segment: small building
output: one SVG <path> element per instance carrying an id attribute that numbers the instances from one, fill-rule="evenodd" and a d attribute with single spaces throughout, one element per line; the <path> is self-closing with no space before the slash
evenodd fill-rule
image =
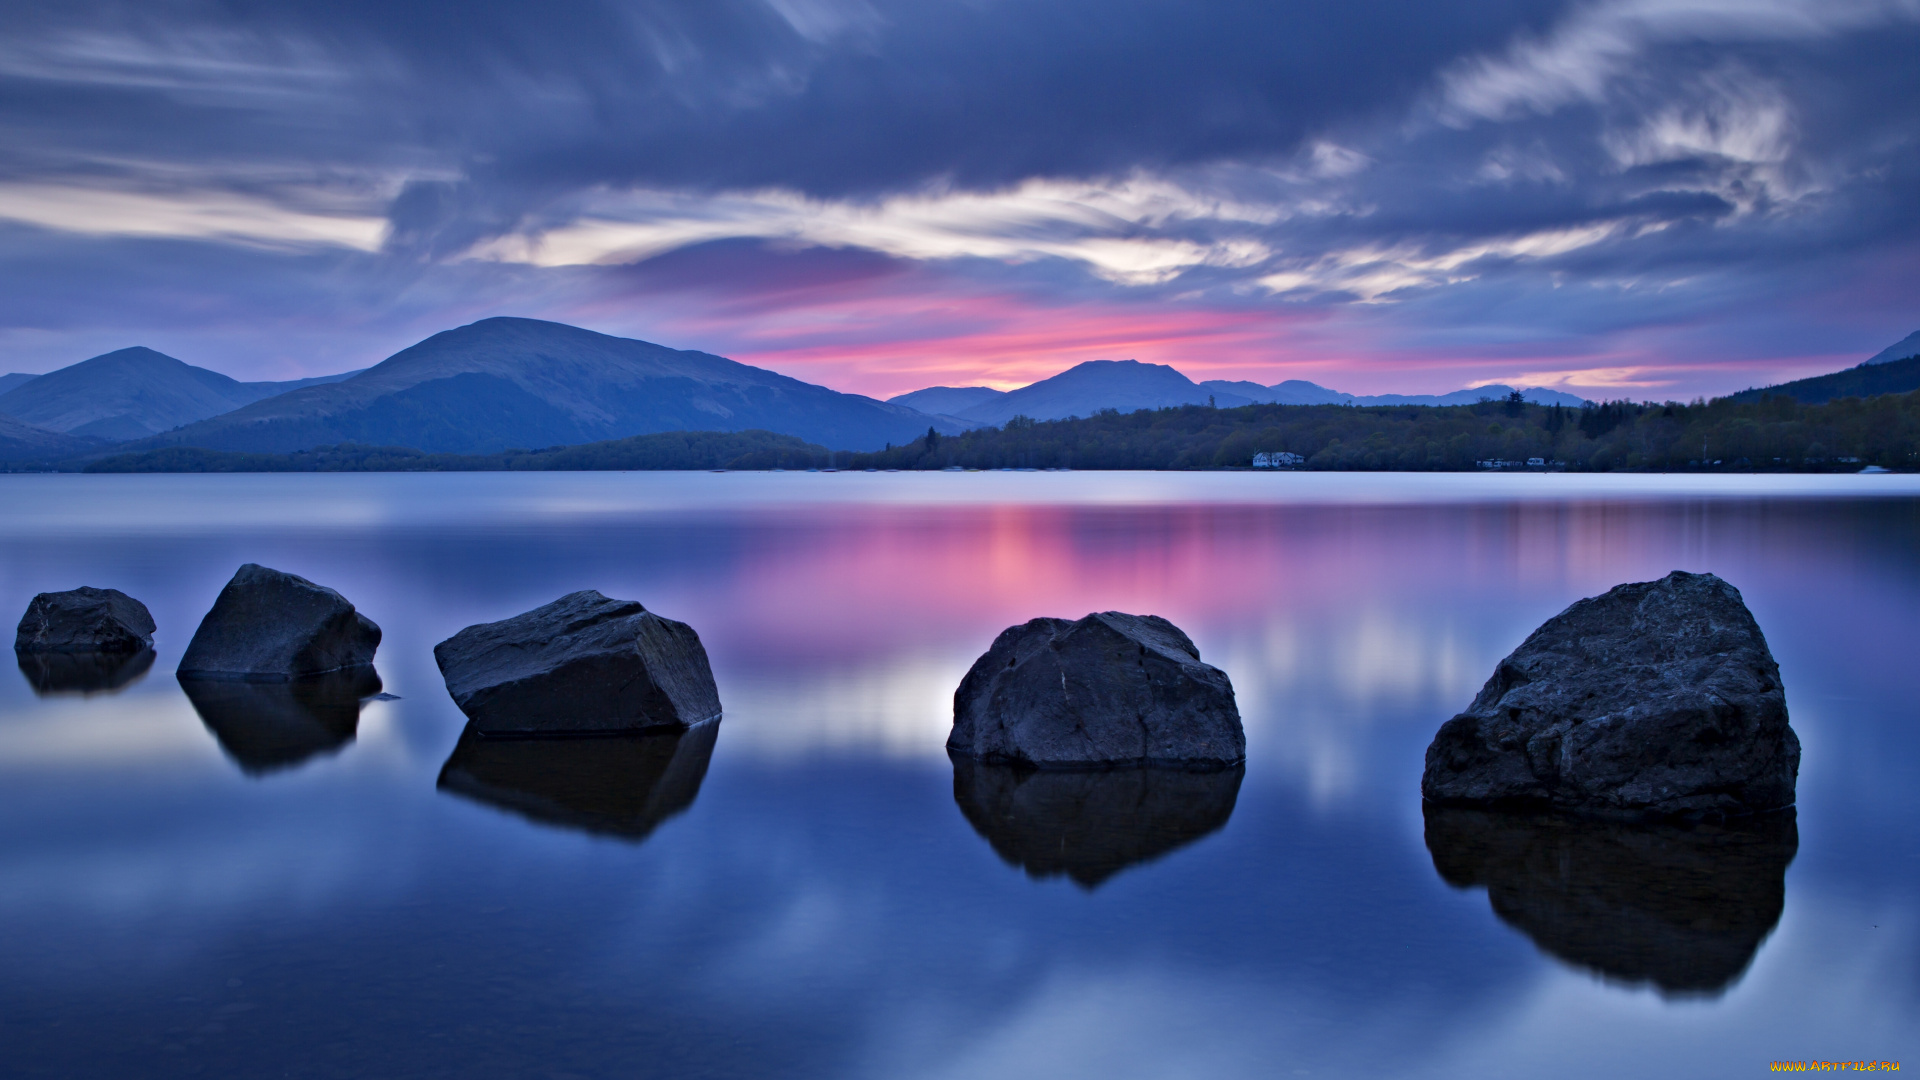
<path id="1" fill-rule="evenodd" d="M 1305 463 L 1305 457 L 1295 453 L 1280 451 L 1282 452 L 1265 452 L 1254 455 L 1252 462 L 1253 468 L 1297 468 Z"/>

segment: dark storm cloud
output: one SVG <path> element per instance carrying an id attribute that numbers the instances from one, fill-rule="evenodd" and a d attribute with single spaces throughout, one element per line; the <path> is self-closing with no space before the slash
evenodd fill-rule
<path id="1" fill-rule="evenodd" d="M 1376 348 L 1472 344 L 1571 353 L 1722 325 L 1744 350 L 1850 351 L 1920 318 L 1909 301 L 1869 285 L 1920 260 L 1920 7 L 1911 0 L 1678 0 L 1672 3 L 1183 0 L 705 0 L 547 4 L 87 0 L 0 5 L 0 216 L 43 225 L 0 235 L 5 341 L 52 342 L 82 322 L 192 327 L 282 318 L 367 328 L 365 342 L 508 305 L 531 315 L 570 295 L 588 306 L 699 292 L 719 310 L 770 312 L 842 294 L 1018 295 L 1035 308 L 1105 303 L 1368 314 Z M 545 238 L 610 222 L 644 229 L 678 213 L 680 225 L 568 257 L 632 265 L 535 267 Z M 1119 195 L 1052 218 L 1019 199 L 1028 180 L 1079 181 Z M 893 199 L 1004 196 L 1005 205 L 896 213 Z M 100 207 L 79 196 L 100 191 L 173 200 L 192 212 Z M 359 222 L 328 241 L 301 239 L 321 219 Z M 1124 185 L 1142 178 L 1171 190 L 1130 203 Z M 880 214 L 882 228 L 833 216 L 851 206 Z M 309 215 L 257 227 L 248 215 Z M 149 226 L 172 239 L 129 239 Z"/>

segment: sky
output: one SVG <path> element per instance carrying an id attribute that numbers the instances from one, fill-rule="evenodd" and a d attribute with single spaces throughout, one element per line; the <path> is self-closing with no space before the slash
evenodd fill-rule
<path id="1" fill-rule="evenodd" d="M 296 378 L 367 366 L 430 334 L 491 315 L 533 316 L 731 357 L 839 389 L 884 397 L 931 385 L 1018 386 L 1094 358 L 1170 363 L 1195 379 L 1310 380 L 1352 393 L 1433 393 L 1493 382 L 1560 388 L 1596 398 L 1688 399 L 1849 367 L 1920 327 L 1920 0 L 1211 0 L 463 0 L 459 4 L 386 0 L 0 0 L 0 371 L 41 372 L 139 344 L 244 379 Z"/>

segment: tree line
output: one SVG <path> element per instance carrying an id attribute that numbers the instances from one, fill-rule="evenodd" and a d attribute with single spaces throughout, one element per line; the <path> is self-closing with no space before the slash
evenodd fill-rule
<path id="1" fill-rule="evenodd" d="M 1462 406 L 1251 405 L 1234 408 L 1188 406 L 1049 421 L 1016 417 L 1005 425 L 946 437 L 934 430 L 905 445 L 869 453 L 836 451 L 797 438 L 763 431 L 659 433 L 597 443 L 480 455 L 431 454 L 406 448 L 342 445 L 288 454 L 238 453 L 179 447 L 106 458 L 83 465 L 87 472 L 500 471 L 864 468 L 915 470 L 958 468 L 1191 469 L 1251 466 L 1255 454 L 1294 453 L 1311 470 L 1455 471 L 1540 463 L 1569 471 L 1854 471 L 1871 464 L 1894 470 L 1920 468 L 1920 392 L 1807 404 L 1777 395 L 1755 401 L 1611 402 L 1580 407 L 1540 406 L 1511 397 Z"/>

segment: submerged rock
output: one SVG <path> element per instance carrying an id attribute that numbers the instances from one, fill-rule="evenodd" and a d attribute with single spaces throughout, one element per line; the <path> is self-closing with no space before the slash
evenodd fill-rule
<path id="1" fill-rule="evenodd" d="M 1005 861 L 1037 879 L 1063 875 L 1090 890 L 1125 868 L 1154 859 L 1218 830 L 1231 818 L 1245 766 L 1200 771 L 1154 768 L 1089 771 L 1041 771 L 1026 767 L 986 763 L 953 753 L 955 801 L 970 824 Z"/>
<path id="2" fill-rule="evenodd" d="M 177 670 L 180 678 L 267 681 L 294 679 L 371 665 L 382 634 L 379 627 L 362 615 L 338 592 L 294 575 L 249 563 L 242 566 L 222 591 L 196 631 Z"/>
<path id="3" fill-rule="evenodd" d="M 451 697 L 482 734 L 549 734 L 683 728 L 720 716 L 721 708 L 707 656 L 691 626 L 650 613 L 638 602 L 612 599 L 587 589 L 504 621 L 470 626 L 435 647 L 435 656 Z"/>
<path id="4" fill-rule="evenodd" d="M 68 591 L 45 593 L 34 596 L 18 626 L 14 650 L 21 654 L 135 653 L 152 648 L 156 626 L 148 609 L 141 602 L 117 590 L 83 587 Z"/>
<path id="5" fill-rule="evenodd" d="M 53 694 L 111 692 L 120 690 L 142 677 L 151 667 L 155 659 L 154 649 L 144 649 L 137 652 L 93 652 L 71 653 L 45 652 L 19 653 L 15 656 L 20 670 L 38 695 L 45 696 Z"/>
<path id="6" fill-rule="evenodd" d="M 353 667 L 303 679 L 272 682 L 180 678 L 180 682 L 193 707 L 224 750 L 248 775 L 259 775 L 295 766 L 315 756 L 337 751 L 354 739 L 363 702 L 381 693 L 382 682 L 371 667 Z"/>
<path id="7" fill-rule="evenodd" d="M 1783 912 L 1785 871 L 1798 850 L 1794 810 L 1717 821 L 1628 823 L 1549 815 L 1510 814 L 1427 804 L 1425 839 L 1438 874 L 1455 888 L 1486 886 L 1493 911 L 1551 955 L 1614 980 L 1653 985 L 1667 994 L 1718 994 L 1741 975 Z"/>
<path id="8" fill-rule="evenodd" d="M 488 738 L 469 725 L 439 775 L 438 788 L 512 811 L 535 821 L 638 841 L 645 838 L 660 824 L 693 804 L 710 762 L 720 722 L 714 718 L 681 731 L 618 734 L 566 739 Z"/>
<path id="9" fill-rule="evenodd" d="M 1197 647 L 1176 627 L 1162 617 L 1103 612 L 1075 621 L 1045 617 L 1005 630 L 971 668 L 954 695 L 954 724 L 947 745 L 950 751 L 986 761 L 1016 763 L 1044 769 L 1151 764 L 1222 768 L 1245 759 L 1244 735 L 1231 684 L 1224 673 L 1200 661 Z"/>
<path id="10" fill-rule="evenodd" d="M 1547 809 L 1622 817 L 1746 814 L 1792 805 L 1801 748 L 1788 720 L 1778 669 L 1761 632 L 1736 589 L 1714 575 L 1675 572 L 1658 581 L 1622 585 L 1597 598 L 1582 599 L 1543 625 L 1501 663 L 1469 708 L 1442 726 L 1426 753 L 1422 794 L 1436 803 Z"/>

